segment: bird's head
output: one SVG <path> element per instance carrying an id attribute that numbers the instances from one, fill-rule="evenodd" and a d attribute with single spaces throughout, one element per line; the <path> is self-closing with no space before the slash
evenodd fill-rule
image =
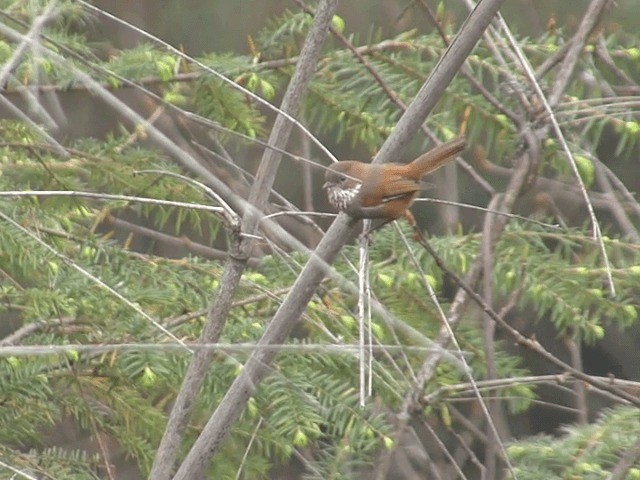
<path id="1" fill-rule="evenodd" d="M 328 199 L 334 208 L 342 211 L 347 210 L 360 191 L 362 174 L 359 162 L 351 161 L 342 161 L 333 164 L 326 170 L 324 188 L 327 192 Z"/>

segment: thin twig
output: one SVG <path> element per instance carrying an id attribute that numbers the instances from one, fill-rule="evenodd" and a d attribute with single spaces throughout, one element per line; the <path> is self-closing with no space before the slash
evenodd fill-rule
<path id="1" fill-rule="evenodd" d="M 91 436 L 96 439 L 98 446 L 102 455 L 102 460 L 109 480 L 116 480 L 115 472 L 111 463 L 110 460 L 112 456 L 109 451 L 107 443 L 105 441 L 103 433 L 99 428 L 94 414 L 88 414 L 88 421 L 90 425 Z M 92 410 L 90 402 L 86 395 L 83 387 L 83 383 L 79 381 L 76 365 L 72 365 L 71 368 L 72 373 L 76 381 L 74 382 L 75 389 L 86 406 L 88 411 Z"/>
<path id="2" fill-rule="evenodd" d="M 20 191 L 0 191 L 0 197 L 54 197 L 58 196 L 69 197 L 92 198 L 102 200 L 124 201 L 135 203 L 150 204 L 160 206 L 167 206 L 206 211 L 221 214 L 225 210 L 221 207 L 199 204 L 157 199 L 142 197 L 123 195 L 91 192 L 56 190 L 22 190 Z"/>
<path id="3" fill-rule="evenodd" d="M 626 86 L 637 86 L 637 84 L 621 69 L 617 66 L 609 54 L 603 34 L 600 34 L 596 42 L 595 49 L 595 53 L 599 60 L 603 62 L 617 78 L 621 82 Z"/>
<path id="4" fill-rule="evenodd" d="M 636 243 L 640 242 L 640 236 L 635 226 L 630 220 L 621 203 L 615 194 L 613 188 L 603 164 L 595 158 L 591 158 L 594 165 L 596 181 L 602 190 L 610 199 L 610 210 L 615 218 L 625 237 Z"/>
<path id="5" fill-rule="evenodd" d="M 2 339 L 0 341 L 0 347 L 4 347 L 14 345 L 33 333 L 44 330 L 51 327 L 70 325 L 76 322 L 76 318 L 67 317 L 63 317 L 58 319 L 52 319 L 36 321 L 31 322 L 24 325 Z"/>
<path id="6" fill-rule="evenodd" d="M 482 480 L 486 479 L 486 469 L 473 450 L 467 443 L 467 441 L 459 433 L 454 430 L 451 430 L 451 434 L 458 440 L 460 447 L 464 452 L 470 459 L 472 464 L 476 466 L 476 467 L 480 473 L 480 479 Z M 456 464 L 460 462 L 461 455 L 455 455 L 454 462 L 455 460 Z"/>
<path id="7" fill-rule="evenodd" d="M 17 475 L 28 480 L 39 480 L 39 478 L 35 477 L 24 471 L 12 466 L 5 462 L 1 460 L 0 461 L 0 467 L 14 473 L 15 475 L 11 477 L 12 479 Z"/>
<path id="8" fill-rule="evenodd" d="M 448 462 L 451 467 L 462 480 L 467 478 L 454 458 L 450 452 L 448 448 L 440 438 L 438 434 L 428 422 L 423 420 L 422 423 L 423 428 L 430 434 L 431 440 L 435 443 L 446 458 Z"/>
<path id="9" fill-rule="evenodd" d="M 236 474 L 236 480 L 240 480 L 243 468 L 247 459 L 250 450 L 257 436 L 259 430 L 264 420 L 265 419 L 261 416 L 258 421 L 254 429 L 246 448 Z"/>
<path id="10" fill-rule="evenodd" d="M 134 172 L 137 174 L 157 174 L 163 176 L 168 176 L 176 178 L 205 192 L 209 196 L 221 205 L 226 220 L 231 228 L 234 228 L 238 226 L 240 222 L 238 215 L 233 210 L 218 193 L 205 184 L 182 174 L 165 170 L 147 169 L 149 170 L 142 170 Z"/>
<path id="11" fill-rule="evenodd" d="M 488 389 L 505 388 L 521 385 L 538 385 L 542 384 L 547 385 L 564 387 L 565 384 L 584 381 L 573 377 L 568 373 L 561 374 L 539 375 L 531 376 L 503 378 L 491 380 L 479 380 L 475 383 L 480 390 Z M 472 387 L 469 383 L 457 383 L 459 384 L 443 386 L 428 394 L 423 396 L 421 401 L 426 405 L 434 404 L 442 398 L 455 395 L 474 395 Z M 632 393 L 640 394 L 640 382 L 608 377 L 590 376 L 593 378 L 602 382 L 606 382 L 627 389 Z M 628 401 L 617 398 L 618 403 L 628 404 Z"/>
<path id="12" fill-rule="evenodd" d="M 434 259 L 436 263 L 445 273 L 449 277 L 470 296 L 472 300 L 504 330 L 509 334 L 518 345 L 534 352 L 546 360 L 550 363 L 597 388 L 610 392 L 619 397 L 626 400 L 635 405 L 640 406 L 640 398 L 629 394 L 607 383 L 597 380 L 567 364 L 555 356 L 550 353 L 540 344 L 534 339 L 528 339 L 496 313 L 491 307 L 452 270 L 445 264 L 430 244 L 425 240 L 422 245 Z"/>
<path id="13" fill-rule="evenodd" d="M 593 228 L 593 236 L 598 242 L 607 272 L 608 284 L 611 295 L 615 297 L 615 287 L 611 273 L 611 269 L 600 227 L 588 194 L 575 160 L 557 120 L 552 105 L 556 104 L 567 85 L 569 77 L 572 72 L 583 44 L 578 41 L 571 48 L 563 62 L 564 67 L 553 88 L 549 102 L 536 78 L 530 63 L 517 43 L 504 19 L 499 15 L 500 24 L 533 89 L 547 114 L 552 128 L 563 149 L 586 204 Z M 610 4 L 612 0 L 593 0 L 583 21 L 579 30 L 580 38 L 585 41 L 588 34 L 595 25 L 606 6 Z M 586 19 L 588 13 L 593 14 Z"/>

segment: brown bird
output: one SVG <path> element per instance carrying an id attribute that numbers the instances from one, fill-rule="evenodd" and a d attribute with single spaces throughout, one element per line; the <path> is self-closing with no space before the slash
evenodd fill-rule
<path id="1" fill-rule="evenodd" d="M 328 168 L 325 175 L 326 182 L 323 186 L 326 190 L 329 201 L 333 207 L 355 218 L 370 219 L 385 219 L 385 223 L 405 216 L 415 228 L 415 220 L 409 209 L 420 191 L 420 181 L 423 176 L 439 168 L 464 150 L 466 142 L 463 136 L 434 148 L 407 164 L 388 163 L 384 164 L 371 164 L 355 161 L 342 161 L 335 163 Z"/>

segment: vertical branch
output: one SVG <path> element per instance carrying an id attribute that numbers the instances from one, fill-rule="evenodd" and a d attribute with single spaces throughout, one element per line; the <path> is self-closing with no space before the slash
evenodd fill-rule
<path id="1" fill-rule="evenodd" d="M 581 372 L 584 371 L 581 351 L 579 339 L 575 333 L 574 329 L 571 329 L 564 338 L 564 342 L 569 352 L 572 366 Z M 586 425 L 588 422 L 588 411 L 586 397 L 586 391 L 583 382 L 573 382 L 573 388 L 575 396 L 575 405 L 578 415 L 577 422 L 581 425 Z"/>
<path id="2" fill-rule="evenodd" d="M 358 275 L 359 285 L 358 311 L 359 333 L 359 360 L 360 402 L 360 406 L 364 408 L 367 394 L 367 361 L 371 346 L 371 342 L 369 340 L 369 350 L 366 349 L 366 337 L 371 335 L 371 325 L 366 323 L 368 318 L 370 322 L 370 315 L 366 315 L 368 310 L 370 313 L 369 302 L 369 246 L 370 238 L 367 233 L 363 233 L 360 239 L 360 251 Z M 371 220 L 365 220 L 363 223 L 363 232 L 367 232 L 371 224 Z M 369 391 L 371 386 L 369 383 Z"/>
<path id="3" fill-rule="evenodd" d="M 313 74 L 328 32 L 329 25 L 337 7 L 337 0 L 324 0 L 318 7 L 314 20 L 305 40 L 296 69 L 285 94 L 281 108 L 282 114 L 277 115 L 268 143 L 275 148 L 265 148 L 249 197 L 249 204 L 242 222 L 242 233 L 247 234 L 230 253 L 223 278 L 229 273 L 229 280 L 235 282 L 225 287 L 221 284 L 221 291 L 226 287 L 227 292 L 224 297 L 219 293 L 201 338 L 207 342 L 213 341 L 208 338 L 209 330 L 218 336 L 229 312 L 233 297 L 253 245 L 252 237 L 262 217 L 262 211 L 269 197 L 282 155 L 279 151 L 286 147 L 293 126 L 288 117 L 297 114 L 309 82 Z M 239 409 L 225 410 L 221 404 L 213 414 L 177 472 L 175 479 L 202 478 L 210 459 L 214 455 L 240 413 Z M 186 389 L 194 389 L 187 382 L 187 378 L 199 389 L 213 357 L 210 351 L 194 356 L 180 394 Z M 174 425 L 181 429 L 180 438 L 184 431 L 186 421 L 193 399 L 183 395 L 179 395 L 172 411 L 181 422 Z M 170 471 L 177 452 L 178 443 L 173 439 L 171 463 L 167 465 L 165 453 L 159 450 L 156 457 L 158 467 L 154 464 L 155 473 Z M 164 435 L 171 434 L 169 423 Z M 245 391 L 252 392 L 253 383 Z M 218 419 L 219 415 L 225 416 L 223 421 Z M 230 390 L 223 400 L 229 398 Z M 198 374 L 189 375 L 192 370 Z M 182 400 L 182 404 L 178 405 L 178 400 Z M 238 405 L 245 405 L 241 400 Z M 218 429 L 221 422 L 224 426 Z"/>
<path id="4" fill-rule="evenodd" d="M 493 261 L 494 245 L 493 232 L 495 215 L 487 213 L 484 221 L 482 238 L 481 255 L 483 266 L 483 293 L 484 301 L 489 305 L 493 305 Z M 491 419 L 496 420 L 499 406 L 490 389 L 487 395 L 487 407 L 491 418 L 487 422 L 486 434 L 488 439 L 485 450 L 485 465 L 487 478 L 495 478 L 496 464 L 496 445 L 499 440 L 494 434 L 494 430 L 490 425 Z M 496 325 L 494 321 L 485 313 L 483 320 L 483 327 L 485 358 L 488 380 L 496 379 L 497 374 L 495 360 L 495 345 L 494 338 Z M 500 195 L 494 195 L 488 206 L 488 210 L 494 210 L 498 206 Z"/>
<path id="5" fill-rule="evenodd" d="M 242 232 L 249 236 L 234 236 L 233 241 L 215 300 L 207 316 L 207 322 L 204 327 L 200 339 L 204 343 L 215 343 L 219 338 L 231 308 L 233 298 L 247 263 L 253 244 L 252 236 L 256 229 L 261 218 L 261 213 L 267 201 L 273 185 L 281 157 L 280 151 L 286 147 L 292 127 L 289 116 L 296 115 L 307 86 L 313 74 L 325 40 L 329 24 L 337 7 L 337 0 L 327 0 L 322 3 L 306 38 L 297 67 L 284 96 L 281 109 L 283 113 L 277 117 L 268 142 L 273 148 L 265 149 L 249 198 L 249 204 L 242 222 Z M 198 351 L 192 359 L 173 407 L 149 477 L 160 480 L 169 478 L 175 461 L 195 398 L 203 382 L 214 355 L 214 351 Z M 208 456 L 204 455 L 184 462 L 179 472 L 189 472 L 186 478 L 200 478 L 208 462 Z"/>
<path id="6" fill-rule="evenodd" d="M 565 90 L 572 75 L 579 58 L 583 50 L 589 35 L 593 30 L 609 7 L 613 4 L 613 0 L 593 0 L 589 5 L 584 15 L 576 33 L 572 38 L 569 48 L 563 60 L 560 65 L 555 81 L 548 96 L 548 102 L 550 107 L 555 108 Z"/>

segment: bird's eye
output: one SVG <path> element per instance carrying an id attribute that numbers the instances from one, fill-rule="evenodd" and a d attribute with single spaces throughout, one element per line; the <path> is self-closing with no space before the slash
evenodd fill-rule
<path id="1" fill-rule="evenodd" d="M 346 181 L 347 179 L 347 177 L 343 176 L 342 175 L 339 179 L 339 182 L 342 183 Z"/>

